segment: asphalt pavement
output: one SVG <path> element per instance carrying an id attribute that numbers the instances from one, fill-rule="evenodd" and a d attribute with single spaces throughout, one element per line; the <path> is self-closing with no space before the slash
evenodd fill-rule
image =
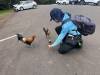
<path id="1" fill-rule="evenodd" d="M 99 17 L 100 11 L 100 7 L 98 6 L 92 6 L 84 5 L 86 6 L 78 5 L 57 5 L 53 4 L 55 5 L 39 5 L 37 9 L 34 9 L 26 10 L 14 13 L 7 21 L 6 23 L 2 24 L 2 26 L 0 29 L 0 40 L 1 40 L 14 35 L 17 33 L 21 33 L 25 36 L 28 36 L 32 34 L 36 34 L 37 36 L 36 40 L 32 43 L 32 47 L 30 47 L 18 41 L 16 37 L 11 38 L 11 39 L 0 42 L 0 75 L 100 75 L 100 40 L 99 42 L 100 36 L 100 25 L 99 27 L 100 21 L 100 15 Z M 52 8 L 56 8 L 54 7 L 60 8 L 65 12 L 69 12 L 73 15 L 81 14 L 89 17 L 95 22 L 96 26 L 96 30 L 94 34 L 84 37 L 83 35 L 83 48 L 79 50 L 76 49 L 69 53 L 64 55 L 59 54 L 57 50 L 57 47 L 53 49 L 50 49 L 47 47 L 48 43 L 45 37 L 45 35 L 42 29 L 44 27 L 46 27 L 50 29 L 51 33 L 51 38 L 53 42 L 57 36 L 57 35 L 54 30 L 54 28 L 58 25 L 60 25 L 52 21 L 51 23 L 49 13 Z"/>

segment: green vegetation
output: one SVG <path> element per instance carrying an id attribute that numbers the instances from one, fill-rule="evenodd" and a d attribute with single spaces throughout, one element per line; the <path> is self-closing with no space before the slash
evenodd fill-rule
<path id="1" fill-rule="evenodd" d="M 0 10 L 0 16 L 5 16 L 11 13 L 12 12 L 11 8 L 10 10 Z"/>

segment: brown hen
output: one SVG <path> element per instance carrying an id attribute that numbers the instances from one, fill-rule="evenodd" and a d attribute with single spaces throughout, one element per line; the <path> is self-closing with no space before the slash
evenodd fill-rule
<path id="1" fill-rule="evenodd" d="M 23 35 L 21 34 L 17 34 L 17 36 L 18 40 L 28 45 L 31 45 L 34 40 L 35 40 L 36 36 L 34 35 L 27 37 L 23 37 Z"/>

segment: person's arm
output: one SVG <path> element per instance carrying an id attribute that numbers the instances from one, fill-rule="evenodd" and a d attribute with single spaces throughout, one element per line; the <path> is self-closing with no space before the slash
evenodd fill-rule
<path id="1" fill-rule="evenodd" d="M 68 28 L 67 27 L 63 27 L 61 32 L 55 41 L 50 47 L 54 47 L 60 44 L 68 32 Z"/>

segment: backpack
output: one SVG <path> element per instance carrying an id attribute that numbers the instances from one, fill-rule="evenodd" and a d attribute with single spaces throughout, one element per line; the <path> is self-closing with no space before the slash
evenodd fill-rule
<path id="1" fill-rule="evenodd" d="M 77 30 L 83 35 L 86 36 L 94 33 L 95 32 L 95 28 L 96 28 L 94 21 L 93 23 L 91 19 L 85 16 L 81 15 L 76 15 L 72 17 L 68 19 L 67 19 L 61 23 L 63 24 L 69 21 L 71 21 L 77 26 Z"/>

